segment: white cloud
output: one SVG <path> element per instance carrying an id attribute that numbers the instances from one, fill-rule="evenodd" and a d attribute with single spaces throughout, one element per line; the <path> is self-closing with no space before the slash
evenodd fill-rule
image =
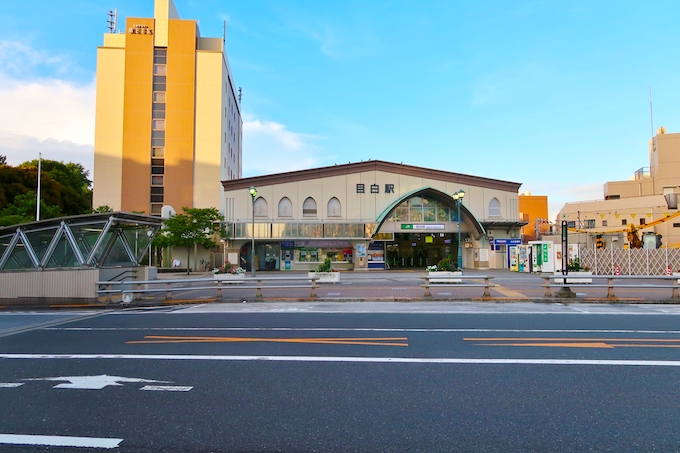
<path id="1" fill-rule="evenodd" d="M 36 75 L 39 65 L 48 66 L 52 72 L 61 73 L 67 65 L 61 57 L 47 57 L 44 53 L 20 43 L 5 41 L 0 43 L 0 109 L 0 153 L 7 156 L 8 163 L 15 165 L 25 161 L 37 158 L 40 152 L 47 159 L 81 163 L 86 169 L 91 170 L 93 166 L 95 91 L 94 81 L 82 85 L 52 77 L 41 77 Z"/>
<path id="2" fill-rule="evenodd" d="M 42 153 L 42 158 L 51 160 L 80 163 L 85 169 L 90 171 L 90 180 L 92 177 L 92 172 L 94 157 L 93 145 L 81 145 L 68 141 L 62 141 L 51 139 L 40 140 L 34 137 L 30 137 L 7 133 L 0 131 L 0 154 L 6 155 L 8 164 L 15 166 L 27 161 L 38 159 L 39 153 Z"/>
<path id="3" fill-rule="evenodd" d="M 250 176 L 298 170 L 317 167 L 322 161 L 333 157 L 323 156 L 324 152 L 311 142 L 318 137 L 290 131 L 282 124 L 251 119 L 243 122 L 243 154 L 244 158 L 243 167 L 243 176 Z"/>

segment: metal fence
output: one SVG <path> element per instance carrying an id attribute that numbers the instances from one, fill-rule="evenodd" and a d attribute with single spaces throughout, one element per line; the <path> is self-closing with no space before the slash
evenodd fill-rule
<path id="1" fill-rule="evenodd" d="M 680 272 L 680 249 L 661 248 L 663 249 L 581 249 L 580 254 L 581 265 L 589 268 L 595 275 L 615 275 L 617 266 L 621 275 L 667 275 L 669 265 L 672 273 Z"/>

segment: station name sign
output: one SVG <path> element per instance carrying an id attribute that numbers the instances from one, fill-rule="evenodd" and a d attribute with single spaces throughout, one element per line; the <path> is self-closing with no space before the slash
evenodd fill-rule
<path id="1" fill-rule="evenodd" d="M 444 230 L 446 225 L 442 224 L 401 224 L 401 229 L 404 230 Z"/>

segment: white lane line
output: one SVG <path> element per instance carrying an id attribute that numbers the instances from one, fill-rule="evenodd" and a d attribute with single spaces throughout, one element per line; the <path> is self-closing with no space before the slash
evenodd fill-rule
<path id="1" fill-rule="evenodd" d="M 23 383 L 0 383 L 0 388 L 15 388 L 23 385 Z"/>
<path id="2" fill-rule="evenodd" d="M 187 392 L 193 389 L 193 386 L 167 386 L 151 385 L 147 385 L 139 389 L 141 390 L 156 391 L 178 391 Z"/>
<path id="3" fill-rule="evenodd" d="M 72 447 L 97 448 L 104 448 L 106 449 L 117 448 L 124 439 L 106 438 L 74 437 L 68 436 L 25 435 L 6 434 L 0 434 L 0 444 L 27 445 L 55 446 Z"/>
<path id="4" fill-rule="evenodd" d="M 189 361 L 264 361 L 287 362 L 335 362 L 378 363 L 416 363 L 439 364 L 508 364 L 531 365 L 574 365 L 607 366 L 646 366 L 669 367 L 680 367 L 680 361 L 646 360 L 597 360 L 575 359 L 517 359 L 471 358 L 423 358 L 401 357 L 358 357 L 292 356 L 231 356 L 209 355 L 145 355 L 123 354 L 0 354 L 0 359 L 72 359 L 76 360 L 99 359 L 132 360 L 166 360 Z"/>
<path id="5" fill-rule="evenodd" d="M 636 333 L 647 334 L 680 334 L 680 330 L 634 330 L 612 329 L 490 329 L 470 328 L 466 329 L 446 328 L 353 328 L 349 327 L 345 328 L 338 327 L 334 328 L 326 327 L 313 328 L 267 327 L 147 327 L 103 327 L 99 328 L 87 327 L 64 327 L 62 328 L 45 328 L 40 330 L 69 331 L 358 331 L 381 332 L 461 332 L 465 333 L 474 332 L 499 332 L 536 333 L 619 333 L 632 334 Z"/>

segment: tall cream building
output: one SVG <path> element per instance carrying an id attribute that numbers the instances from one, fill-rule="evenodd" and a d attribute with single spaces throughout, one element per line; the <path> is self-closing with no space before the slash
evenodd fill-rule
<path id="1" fill-rule="evenodd" d="M 242 177 L 242 122 L 238 95 L 229 66 L 222 38 L 201 38 L 197 21 L 180 19 L 172 0 L 155 0 L 153 18 L 126 18 L 124 31 L 104 34 L 104 44 L 97 49 L 96 109 L 93 207 L 107 205 L 115 211 L 140 212 L 159 216 L 163 206 L 170 206 L 179 213 L 183 207 L 217 207 L 224 213 L 225 205 L 221 182 Z"/>
<path id="2" fill-rule="evenodd" d="M 586 243 L 590 246 L 597 243 L 593 238 L 600 234 L 600 244 L 605 247 L 620 248 L 631 245 L 626 230 L 635 229 L 640 239 L 642 234 L 662 235 L 663 246 L 680 246 L 680 215 L 675 216 L 678 212 L 678 199 L 680 195 L 680 133 L 667 133 L 665 128 L 661 127 L 649 143 L 649 167 L 639 168 L 629 180 L 608 182 L 604 184 L 604 200 L 567 203 L 558 214 L 557 222 L 566 220 L 569 227 L 585 230 L 588 234 Z"/>

